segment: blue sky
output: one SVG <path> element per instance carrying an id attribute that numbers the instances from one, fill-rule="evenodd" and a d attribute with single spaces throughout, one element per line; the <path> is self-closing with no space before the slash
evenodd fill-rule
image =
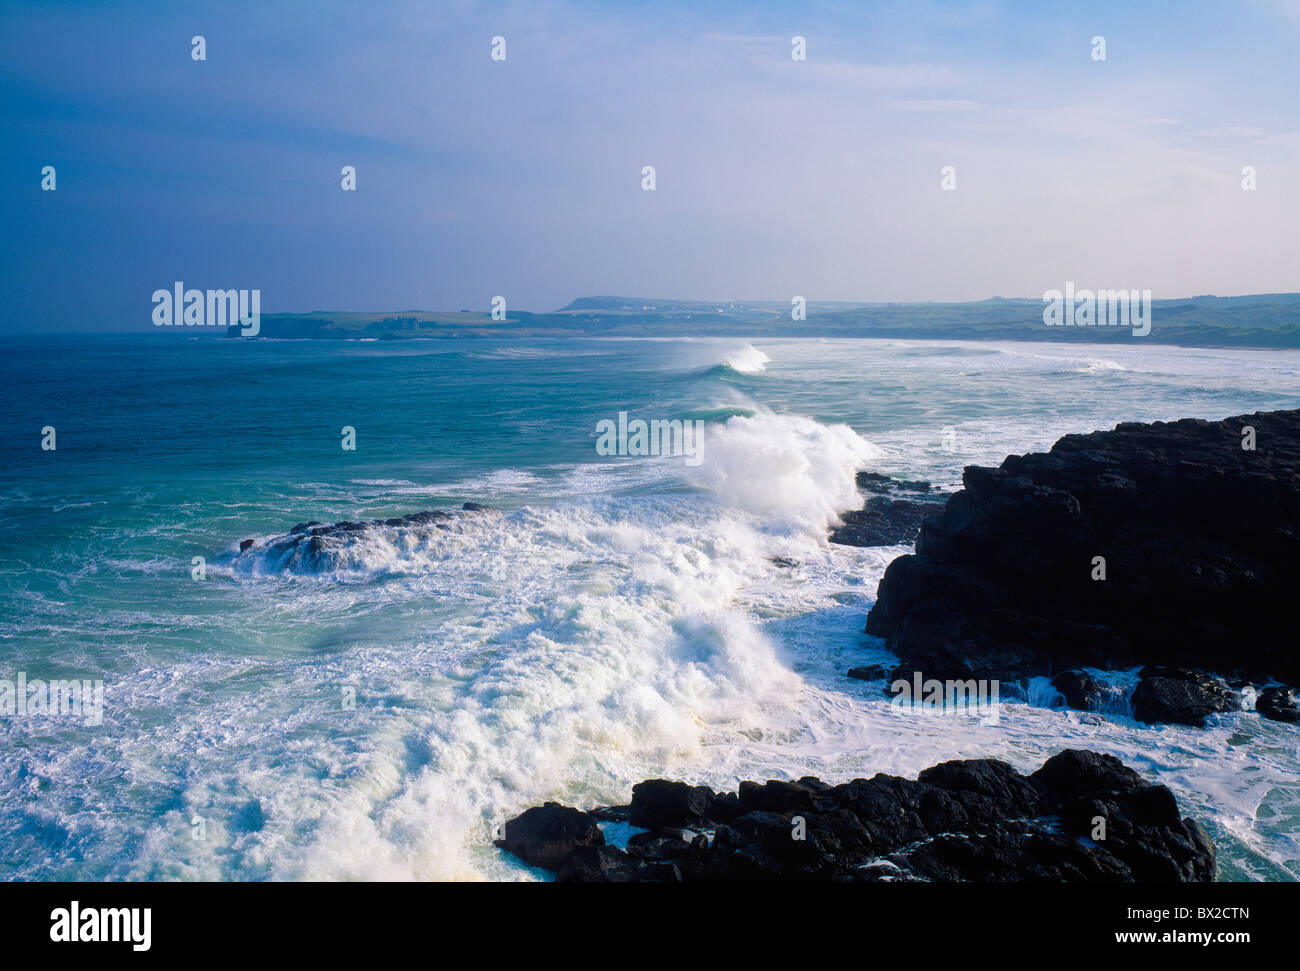
<path id="1" fill-rule="evenodd" d="M 261 288 L 263 311 L 485 309 L 501 293 L 514 309 L 550 310 L 586 293 L 708 299 L 957 300 L 1039 295 L 1070 280 L 1098 288 L 1147 288 L 1159 297 L 1299 290 L 1300 1 L 1073 3 L 349 3 L 5 4 L 0 13 L 0 112 L 4 129 L 0 329 L 149 329 L 150 293 L 179 279 L 193 287 Z M 358 191 L 340 190 L 342 165 L 357 166 Z M 41 192 L 41 166 L 57 167 L 57 191 Z M 642 165 L 656 166 L 657 191 L 640 190 Z M 1258 190 L 1241 191 L 1241 167 L 1256 166 Z M 206 37 L 207 61 L 191 60 L 190 37 Z M 793 35 L 807 37 L 807 61 L 790 59 Z M 957 167 L 957 191 L 940 190 L 944 165 Z M 490 59 L 492 36 L 506 37 L 507 61 Z M 1091 59 L 1092 36 L 1106 37 L 1107 61 Z"/>

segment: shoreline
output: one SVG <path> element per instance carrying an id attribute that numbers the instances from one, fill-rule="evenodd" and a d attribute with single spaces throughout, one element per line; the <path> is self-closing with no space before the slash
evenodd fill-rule
<path id="1" fill-rule="evenodd" d="M 1285 646 L 1297 643 L 1296 621 L 1281 608 L 1300 568 L 1280 547 L 1300 546 L 1300 409 L 1207 420 L 1120 424 L 1110 432 L 1066 435 L 1048 452 L 1008 457 L 999 468 L 967 466 L 963 489 L 936 503 L 928 484 L 859 473 L 871 520 L 844 514 L 845 528 L 866 531 L 853 546 L 892 545 L 903 528 L 919 531 L 915 552 L 894 559 L 883 576 L 865 628 L 900 659 L 887 680 L 1004 678 L 1022 686 L 1060 666 L 1051 683 L 1069 705 L 1103 718 L 1105 684 L 1082 669 L 1144 665 L 1128 702 L 1137 721 L 1202 726 L 1216 712 L 1242 711 L 1245 690 L 1257 695 L 1260 715 L 1284 723 L 1300 723 L 1300 701 L 1294 688 L 1300 672 Z M 1089 833 L 1068 798 L 1051 803 L 981 805 L 981 823 L 944 816 L 894 839 L 861 836 L 885 820 L 946 799 L 931 792 L 907 794 L 908 780 L 882 775 L 833 786 L 814 778 L 741 783 L 737 796 L 659 779 L 636 784 L 630 806 L 598 808 L 587 814 L 552 802 L 513 818 L 495 845 L 566 880 L 585 882 L 678 882 L 752 880 L 1213 880 L 1214 844 L 1191 819 L 1148 840 L 1133 862 L 1124 843 L 1105 843 Z M 1068 765 L 1072 785 L 1095 774 L 1131 773 L 1126 790 L 1109 780 L 1071 794 L 1094 808 L 1093 824 L 1155 812 L 1157 828 L 1178 819 L 1172 793 L 1147 792 L 1141 779 L 1112 757 L 1066 750 L 1044 765 Z M 1001 798 L 1023 778 L 1003 762 L 981 759 L 943 763 L 923 771 L 915 783 L 955 775 L 957 791 Z M 868 786 L 891 793 L 858 815 L 842 794 Z M 626 823 L 641 830 L 622 846 L 607 846 L 599 822 Z M 1171 605 L 1179 585 L 1205 574 L 1217 599 L 1196 586 Z M 1092 547 L 1108 550 L 1115 573 L 1099 575 Z M 1251 630 L 1228 645 L 1215 641 L 1242 624 L 1245 609 Z M 899 522 L 888 518 L 899 493 L 914 499 Z M 869 681 L 886 675 L 888 665 L 874 665 L 848 674 Z M 1029 822 L 1012 833 L 985 822 L 1010 818 Z M 1175 586 L 1161 585 L 1161 570 L 1179 562 Z M 1121 789 L 1132 802 L 1098 809 Z M 1068 595 L 1042 602 L 1052 588 L 1064 585 Z M 1240 511 L 1249 510 L 1260 529 L 1240 523 Z M 1223 570 L 1246 585 L 1223 587 Z M 1142 611 L 1154 601 L 1161 613 L 1154 621 Z M 1178 550 L 1158 547 L 1161 537 L 1171 537 Z M 1003 617 L 1017 603 L 1030 614 Z M 805 844 L 809 814 L 816 837 Z M 917 525 L 915 513 L 936 511 Z M 1164 637 L 1151 640 L 1153 622 Z M 1199 550 L 1203 564 L 1186 561 Z"/>

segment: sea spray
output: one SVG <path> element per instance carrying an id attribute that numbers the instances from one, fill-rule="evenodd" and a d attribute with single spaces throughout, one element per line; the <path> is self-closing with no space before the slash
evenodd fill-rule
<path id="1" fill-rule="evenodd" d="M 750 344 L 746 344 L 743 348 L 728 354 L 724 359 L 723 365 L 738 373 L 750 374 L 764 373 L 766 366 L 771 361 L 770 357 Z"/>
<path id="2" fill-rule="evenodd" d="M 822 530 L 842 512 L 862 505 L 854 475 L 868 463 L 884 453 L 845 425 L 825 425 L 804 416 L 766 413 L 736 417 L 709 430 L 705 462 L 689 474 L 691 483 L 715 493 L 724 503 L 773 519 L 775 524 L 811 531 Z"/>

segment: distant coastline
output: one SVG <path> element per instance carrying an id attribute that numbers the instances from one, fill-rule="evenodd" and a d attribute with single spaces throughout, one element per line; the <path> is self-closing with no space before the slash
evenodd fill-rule
<path id="1" fill-rule="evenodd" d="M 583 297 L 556 311 L 540 313 L 511 310 L 500 320 L 487 311 L 330 312 L 262 314 L 260 338 L 319 340 L 406 340 L 439 338 L 652 337 L 788 337 L 1038 341 L 1237 348 L 1300 348 L 1300 292 L 1229 297 L 1204 296 L 1152 301 L 1152 333 L 1138 338 L 1125 328 L 1098 326 L 1045 326 L 1042 300 L 1019 298 L 960 303 L 806 303 L 806 319 L 792 320 L 789 302 L 703 302 L 621 297 Z M 241 337 L 237 325 L 226 330 L 226 337 Z"/>

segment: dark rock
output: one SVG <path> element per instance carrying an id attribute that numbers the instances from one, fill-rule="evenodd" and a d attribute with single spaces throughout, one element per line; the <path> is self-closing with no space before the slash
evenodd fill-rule
<path id="1" fill-rule="evenodd" d="M 860 680 L 871 681 L 881 680 L 889 676 L 891 670 L 887 665 L 875 664 L 874 665 L 860 666 L 849 669 L 846 673 L 848 677 Z"/>
<path id="2" fill-rule="evenodd" d="M 955 793 L 972 793 L 983 796 L 1017 816 L 1041 815 L 1047 808 L 1040 789 L 1031 779 L 1020 775 L 1008 764 L 996 759 L 950 761 L 922 771 L 918 776 L 918 781 Z"/>
<path id="3" fill-rule="evenodd" d="M 1165 786 L 1151 785 L 1113 756 L 1068 749 L 1051 758 L 1035 774 L 1024 777 L 1004 762 L 983 759 L 945 762 L 922 772 L 916 781 L 882 775 L 832 786 L 812 777 L 741 784 L 739 793 L 714 795 L 708 788 L 654 779 L 634 787 L 632 815 L 644 822 L 667 820 L 629 838 L 627 852 L 595 843 L 575 846 L 555 865 L 559 879 L 588 882 L 973 880 L 978 881 L 1209 881 L 1215 876 L 1215 849 L 1203 830 L 1191 819 L 1179 819 L 1176 799 Z M 713 839 L 681 830 L 676 821 L 688 817 L 714 832 Z"/>
<path id="4" fill-rule="evenodd" d="M 559 866 L 556 876 L 557 882 L 627 882 L 631 880 L 634 870 L 633 861 L 627 853 L 615 847 L 601 844 L 579 846 L 565 857 Z"/>
<path id="5" fill-rule="evenodd" d="M 465 502 L 462 506 L 462 510 L 468 512 L 493 513 L 500 512 L 497 508 L 492 506 L 475 502 Z"/>
<path id="6" fill-rule="evenodd" d="M 630 820 L 631 825 L 651 829 L 657 829 L 665 826 L 690 827 L 707 822 L 715 797 L 713 791 L 705 786 L 690 786 L 684 783 L 664 780 L 648 780 L 633 787 Z"/>
<path id="7" fill-rule="evenodd" d="M 771 557 L 771 562 L 778 567 L 790 569 L 798 567 L 800 563 L 798 560 L 783 556 Z"/>
<path id="8" fill-rule="evenodd" d="M 239 547 L 240 554 L 244 552 L 254 545 L 255 541 L 254 539 L 245 539 L 240 542 Z"/>
<path id="9" fill-rule="evenodd" d="M 690 840 L 682 838 L 686 834 L 676 835 L 661 831 L 655 832 L 645 832 L 634 834 L 628 841 L 628 855 L 642 859 L 657 861 L 702 858 L 708 847 L 708 839 L 701 834 L 693 836 Z"/>
<path id="10" fill-rule="evenodd" d="M 927 493 L 931 491 L 933 487 L 929 482 L 922 480 L 910 480 L 896 479 L 887 475 L 863 470 L 856 473 L 856 482 L 859 489 L 878 494 L 894 492 L 914 492 Z"/>
<path id="11" fill-rule="evenodd" d="M 715 795 L 710 805 L 707 815 L 709 821 L 727 823 L 742 815 L 745 811 L 736 793 L 721 793 Z"/>
<path id="12" fill-rule="evenodd" d="M 450 514 L 444 511 L 439 510 L 437 511 L 423 511 L 407 515 L 403 517 L 409 525 L 426 525 L 450 518 Z"/>
<path id="13" fill-rule="evenodd" d="M 1295 689 L 1284 686 L 1274 686 L 1263 689 L 1256 702 L 1256 711 L 1266 718 L 1279 721 L 1293 723 L 1300 722 L 1300 700 Z"/>
<path id="14" fill-rule="evenodd" d="M 602 822 L 629 822 L 631 810 L 629 806 L 613 806 L 611 807 L 601 807 L 591 810 L 590 814 Z"/>
<path id="15" fill-rule="evenodd" d="M 793 783 L 776 780 L 771 780 L 761 785 L 751 782 L 740 782 L 738 794 L 740 805 L 748 812 L 756 810 L 774 813 L 785 813 L 800 809 L 812 809 L 815 790 L 798 783 Z"/>
<path id="16" fill-rule="evenodd" d="M 852 511 L 841 514 L 843 524 L 832 530 L 829 538 L 832 543 L 858 547 L 887 546 L 915 542 L 925 518 L 937 515 L 942 511 L 942 505 L 934 501 L 919 502 L 910 500 L 876 497 L 868 500 L 861 511 Z"/>
<path id="17" fill-rule="evenodd" d="M 1138 825 L 1173 826 L 1179 822 L 1178 808 L 1175 796 L 1169 788 L 1162 785 L 1146 786 L 1134 794 L 1130 804 L 1130 818 Z"/>
<path id="18" fill-rule="evenodd" d="M 555 803 L 547 803 L 540 807 L 533 807 L 504 826 L 504 838 L 494 841 L 495 845 L 509 851 L 531 865 L 555 871 L 576 848 L 602 846 L 605 841 L 596 819 L 590 814 Z"/>
<path id="19" fill-rule="evenodd" d="M 1049 759 L 1030 778 L 1041 785 L 1053 796 L 1059 799 L 1077 798 L 1086 794 L 1132 794 L 1144 786 L 1141 776 L 1114 756 L 1092 752 L 1087 750 L 1067 749 Z"/>
<path id="20" fill-rule="evenodd" d="M 1132 696 L 1134 717 L 1145 722 L 1172 722 L 1201 728 L 1209 714 L 1241 710 L 1241 696 L 1217 678 L 1202 672 L 1184 668 L 1150 667 L 1142 669 L 1142 679 Z"/>
<path id="21" fill-rule="evenodd" d="M 929 677 L 995 678 L 1007 682 L 1085 666 L 1111 670 L 1142 664 L 1180 664 L 1204 670 L 1300 683 L 1300 653 L 1288 647 L 1300 641 L 1300 614 L 1289 608 L 1289 593 L 1300 584 L 1300 410 L 1250 414 L 1217 422 L 1194 420 L 1150 424 L 1124 423 L 1112 431 L 1062 437 L 1048 453 L 1008 457 L 999 468 L 966 467 L 963 490 L 948 498 L 941 515 L 923 520 L 914 555 L 898 557 L 888 567 L 867 620 L 867 632 L 882 637 L 900 660 Z M 1255 428 L 1257 449 L 1242 450 L 1242 428 Z M 1106 580 L 1092 580 L 1097 556 L 1105 557 Z M 1176 687 L 1153 685 L 1143 695 L 1160 695 Z M 1162 705 L 1144 705 L 1145 715 L 1157 717 Z"/>
<path id="22" fill-rule="evenodd" d="M 1064 696 L 1067 706 L 1074 709 L 1093 711 L 1101 711 L 1103 699 L 1108 693 L 1108 689 L 1093 676 L 1084 671 L 1073 669 L 1057 674 L 1052 680 L 1053 686 Z"/>

